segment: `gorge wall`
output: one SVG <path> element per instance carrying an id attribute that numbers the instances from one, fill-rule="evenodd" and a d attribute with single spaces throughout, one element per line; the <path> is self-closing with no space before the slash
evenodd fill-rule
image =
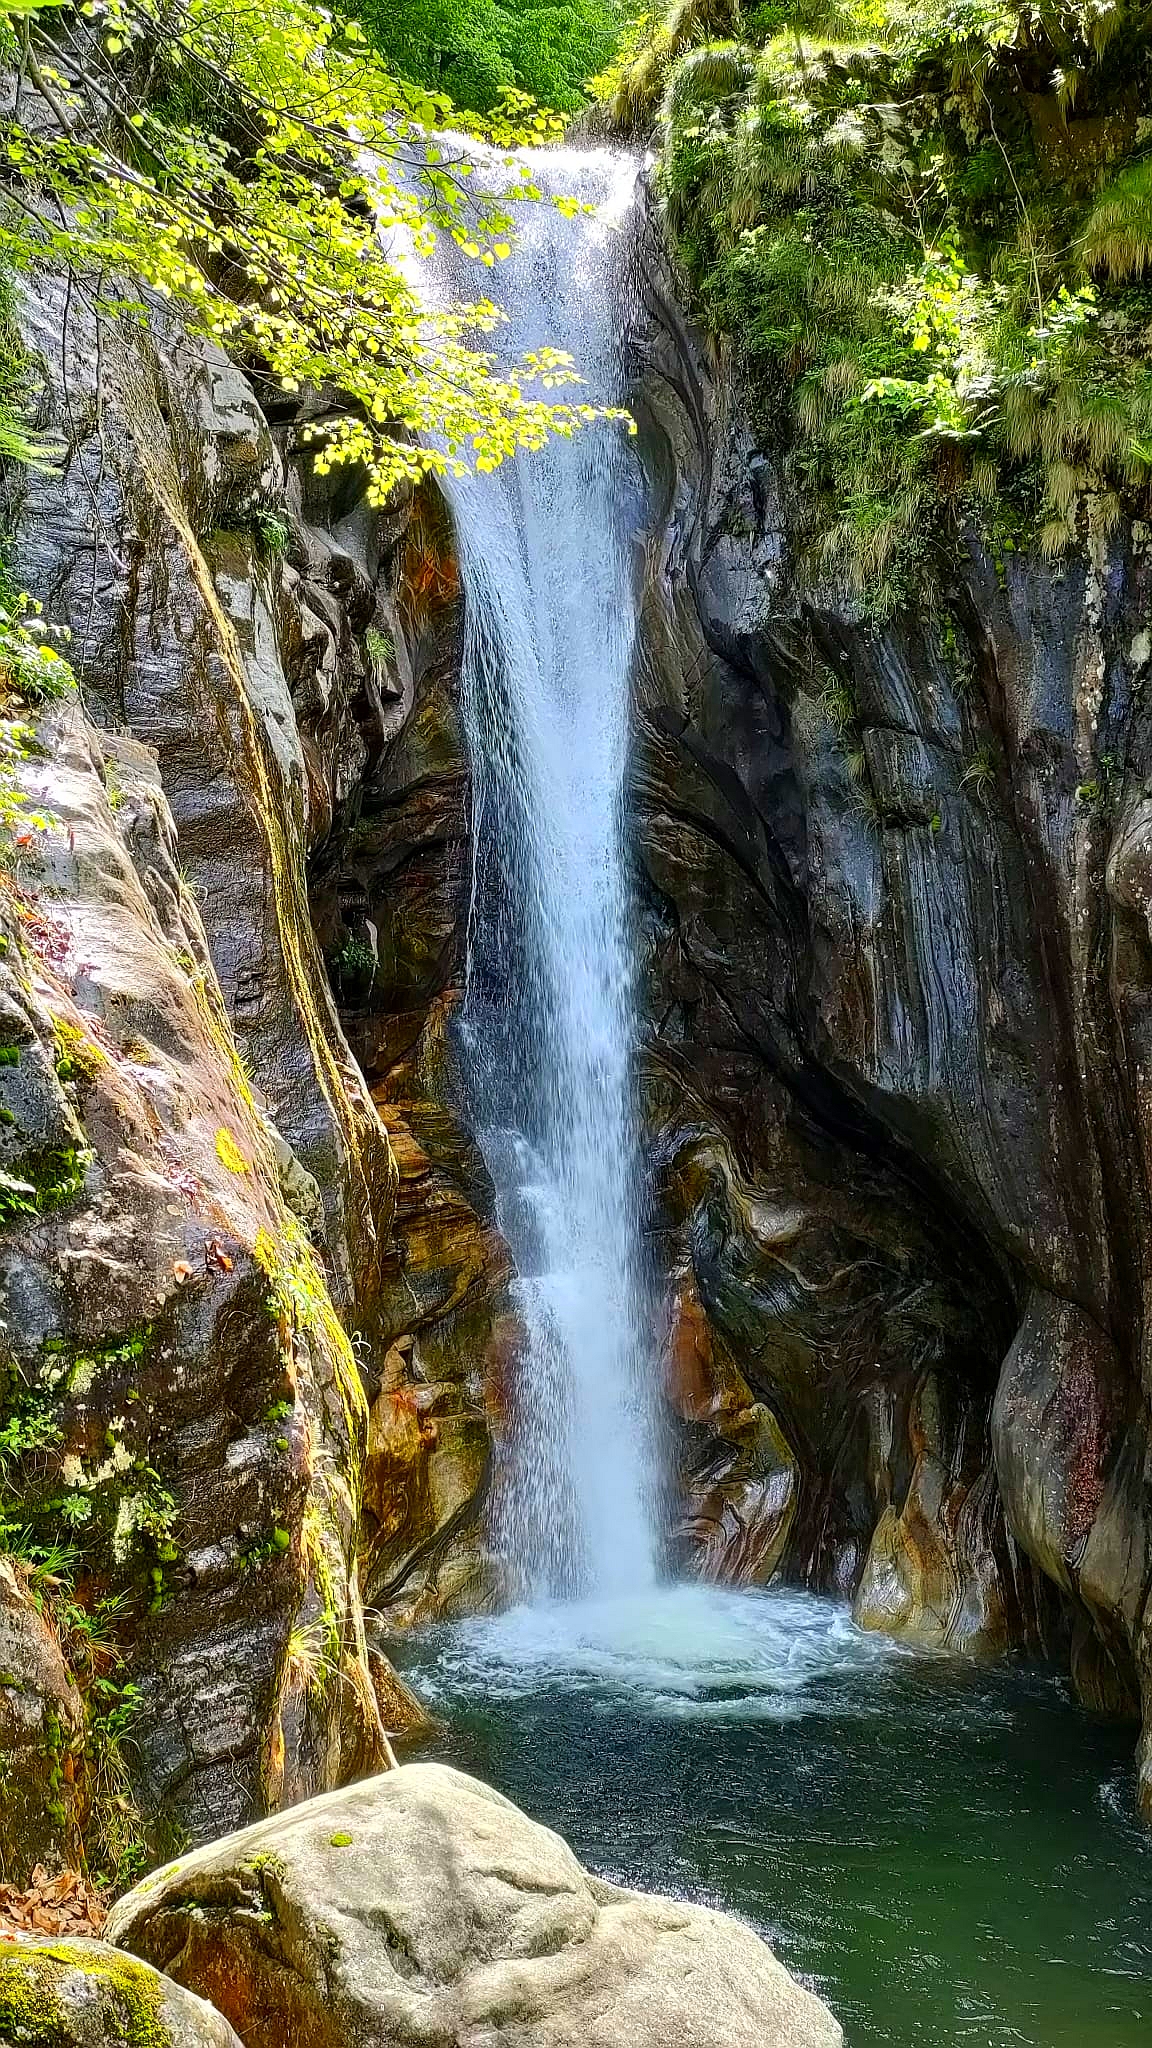
<path id="1" fill-rule="evenodd" d="M 1148 1713 L 1150 1520 L 1146 1305 L 1148 889 L 1148 569 L 1144 528 L 1117 529 L 1059 567 L 964 541 L 920 608 L 879 626 L 835 589 L 796 596 L 794 506 L 746 425 L 729 365 L 692 336 L 653 238 L 639 396 L 659 503 L 646 563 L 646 648 L 639 684 L 636 802 L 647 911 L 650 1030 L 645 1064 L 657 1169 L 657 1218 L 679 1286 L 672 1386 L 692 1476 L 686 1530 L 724 1576 L 778 1553 L 784 1574 L 854 1594 L 858 1620 L 921 1641 L 977 1651 L 1019 1643 L 1069 1648 L 1080 1697 L 1110 1711 Z"/>
<path id="2" fill-rule="evenodd" d="M 5 946 L 3 1510 L 7 1545 L 35 1566 L 5 1599 L 5 1739 L 14 1760 L 0 1806 L 9 1876 L 87 1836 L 100 1857 L 130 1870 L 141 1844 L 203 1837 L 380 1764 L 403 1693 L 364 1637 L 358 1539 L 382 1453 L 370 1404 L 421 1307 L 401 1260 L 413 1149 L 396 1123 L 392 1147 L 342 1027 L 309 908 L 306 857 L 355 801 L 402 702 L 385 630 L 406 519 L 307 497 L 293 460 L 295 420 L 267 421 L 242 375 L 155 316 L 148 332 L 96 325 L 60 286 L 26 309 L 29 339 L 45 368 L 43 420 L 67 446 L 61 474 L 10 477 L 14 573 L 70 633 L 79 693 L 38 712 L 7 676 L 5 709 L 25 740 L 8 751 L 19 793 Z M 342 912 L 319 876 L 315 926 L 339 949 Z M 435 1425 L 409 1412 L 424 1465 Z M 419 1226 L 436 1236 L 435 1200 L 426 1201 Z"/>
<path id="3" fill-rule="evenodd" d="M 5 1667 L 39 1675 L 3 1697 L 24 1772 L 0 1805 L 8 1867 L 73 1843 L 99 1801 L 77 1688 L 125 1657 L 137 1718 L 130 1787 L 151 1839 L 201 1838 L 372 1766 L 408 1709 L 381 1653 L 388 1629 L 494 1604 L 513 1590 L 485 1535 L 484 1505 L 519 1335 L 511 1268 L 454 1067 L 471 863 L 469 777 L 459 717 L 460 602 L 447 515 L 432 491 L 377 511 L 350 474 L 313 475 L 295 404 L 260 405 L 240 373 L 155 319 L 147 336 L 96 330 L 61 294 L 27 316 L 47 373 L 43 422 L 68 442 L 64 476 L 13 479 L 17 575 L 71 633 L 80 693 L 42 714 L 19 775 L 46 818 L 19 851 L 4 949 L 3 1169 L 17 1193 L 3 1222 L 6 1524 L 75 1537 L 88 1603 L 108 1602 L 109 1648 L 49 1643 L 18 1579 L 4 1598 Z M 783 1577 L 851 1597 L 864 1624 L 961 1652 L 1026 1646 L 1069 1657 L 1081 1697 L 1106 1711 L 1152 1713 L 1152 1508 L 1144 1335 L 1152 818 L 1146 534 L 1122 527 L 1061 568 L 966 547 L 929 605 L 879 628 L 834 590 L 801 604 L 790 581 L 791 509 L 771 454 L 751 436 L 728 362 L 693 335 L 655 234 L 645 235 L 635 403 L 651 490 L 632 784 L 645 1020 L 642 1077 L 651 1166 L 647 1227 L 666 1295 L 662 1350 L 675 1566 L 736 1584 Z"/>

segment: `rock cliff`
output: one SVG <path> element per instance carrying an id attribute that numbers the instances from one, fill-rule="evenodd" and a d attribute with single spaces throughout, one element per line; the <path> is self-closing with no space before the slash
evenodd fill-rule
<path id="1" fill-rule="evenodd" d="M 799 595 L 795 507 L 770 449 L 752 437 L 725 349 L 706 348 L 685 322 L 680 291 L 652 235 L 637 399 L 656 504 L 646 563 L 635 782 L 638 851 L 646 906 L 647 1096 L 653 1135 L 655 1216 L 692 1342 L 671 1347 L 690 1497 L 708 1570 L 737 1579 L 778 1545 L 784 1573 L 853 1595 L 861 1622 L 931 1644 L 972 1651 L 1069 1639 L 1082 1698 L 1115 1711 L 1152 1713 L 1147 1303 L 1149 894 L 1148 549 L 1142 525 L 1100 530 L 1058 567 L 1031 554 L 996 555 L 970 533 L 919 606 L 878 624 L 836 587 Z M 767 1412 L 775 1427 L 769 1466 L 749 1493 L 749 1471 Z M 1144 1750 L 1143 1801 L 1152 1810 L 1152 1761 Z M 725 1426 L 701 1428 L 708 1401 Z"/>
<path id="2" fill-rule="evenodd" d="M 340 1025 L 307 901 L 306 855 L 362 766 L 380 700 L 365 647 L 378 571 L 326 530 L 312 548 L 273 437 L 247 383 L 223 358 L 193 347 L 157 313 L 150 331 L 96 326 L 60 287 L 27 309 L 28 335 L 45 368 L 45 420 L 68 447 L 62 474 L 12 478 L 13 572 L 69 632 L 79 692 L 34 713 L 5 682 L 27 740 L 15 750 L 17 822 L 3 906 L 4 1523 L 87 1694 L 86 1726 L 51 1702 L 22 1714 L 52 1716 L 52 1805 L 59 1833 L 81 1826 L 128 1870 L 143 1839 L 212 1833 L 380 1761 L 384 1734 L 364 1637 L 357 1557 L 368 1401 L 352 1340 L 377 1327 L 389 1258 L 396 1174 L 386 1136 Z M 38 1842 L 6 1808 L 3 1832 L 8 1875 L 37 1860 Z M 299 570 L 284 555 L 293 518 Z"/>

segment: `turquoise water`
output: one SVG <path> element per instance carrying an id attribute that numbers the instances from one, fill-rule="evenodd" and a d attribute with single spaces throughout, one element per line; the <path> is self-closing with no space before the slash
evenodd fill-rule
<path id="1" fill-rule="evenodd" d="M 842 1607 L 796 1593 L 735 1594 L 683 1586 L 634 1601 L 526 1612 L 434 1630 L 406 1645 L 405 1669 L 444 1724 L 427 1750 L 487 1779 L 541 1821 L 562 1831 L 588 1866 L 610 1878 L 716 1904 L 749 1919 L 836 2010 L 852 2048 L 1152 2048 L 1152 1845 L 1131 1811 L 1132 1732 L 1084 1716 L 1049 1673 L 974 1666 L 914 1655 L 855 1630 Z"/>

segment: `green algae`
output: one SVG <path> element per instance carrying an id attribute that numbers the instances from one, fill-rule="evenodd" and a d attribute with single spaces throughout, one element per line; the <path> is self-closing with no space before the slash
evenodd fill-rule
<path id="1" fill-rule="evenodd" d="M 126 2048 L 172 2048 L 172 2034 L 165 2017 L 162 1980 L 137 1960 L 110 1948 L 80 1949 L 64 1942 L 17 1948 L 12 1954 L 0 1954 L 0 2040 L 13 2043 L 15 2048 L 59 2048 L 75 2030 L 69 2023 L 69 2002 L 62 1988 L 67 1977 L 78 1975 L 93 1981 L 108 1993 L 107 2004 L 120 2024 L 120 2037 Z M 106 2010 L 104 2028 L 110 2048 L 117 2038 L 108 2023 L 110 2015 Z"/>

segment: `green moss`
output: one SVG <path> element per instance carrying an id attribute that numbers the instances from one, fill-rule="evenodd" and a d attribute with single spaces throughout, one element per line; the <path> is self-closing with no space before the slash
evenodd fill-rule
<path id="1" fill-rule="evenodd" d="M 164 2016 L 162 1980 L 138 1960 L 110 1948 L 77 1950 L 63 1942 L 0 1954 L 0 2036 L 16 2048 L 57 2048 L 76 2028 L 68 2019 L 69 2004 L 61 1995 L 62 1981 L 76 1973 L 106 1990 L 126 2048 L 171 2048 L 172 2034 Z M 106 2021 L 108 2043 L 116 2042 L 116 2034 Z"/>
<path id="2" fill-rule="evenodd" d="M 32 1148 L 15 1160 L 13 1174 L 0 1174 L 0 1224 L 27 1215 L 42 1214 L 68 1203 L 85 1190 L 87 1169 L 93 1156 L 88 1150 L 74 1147 Z"/>
<path id="3" fill-rule="evenodd" d="M 266 1562 L 282 1557 L 290 1550 L 292 1540 L 290 1531 L 278 1525 L 274 1525 L 265 1536 L 252 1542 L 240 1551 L 240 1562 L 245 1569 L 255 1569 Z"/>
<path id="4" fill-rule="evenodd" d="M 333 1834 L 330 1838 L 330 1845 L 339 1848 L 352 1845 L 353 1838 L 349 1833 L 339 1832 Z"/>
<path id="5" fill-rule="evenodd" d="M 75 1395 L 85 1395 L 110 1369 L 132 1365 L 145 1357 L 156 1335 L 153 1324 L 143 1323 L 123 1337 L 89 1347 L 72 1347 L 61 1339 L 49 1340 L 44 1347 L 45 1353 L 65 1361 L 64 1378 L 69 1392 Z M 127 1389 L 128 1400 L 136 1399 L 136 1389 Z"/>
<path id="6" fill-rule="evenodd" d="M 65 1019 L 56 1018 L 53 1025 L 55 1040 L 55 1070 L 62 1083 L 81 1089 L 92 1087 L 107 1062 L 107 1056 L 97 1043 L 81 1029 Z"/>
<path id="7" fill-rule="evenodd" d="M 288 1366 L 292 1349 L 297 1342 L 307 1343 L 331 1361 L 344 1410 L 350 1440 L 356 1441 L 367 1418 L 367 1406 L 351 1343 L 333 1303 L 325 1279 L 313 1249 L 296 1219 L 286 1215 L 277 1238 L 261 1226 L 252 1255 L 269 1280 L 268 1310 L 281 1332 Z M 278 1403 L 267 1414 L 271 1421 L 292 1410 Z"/>
<path id="8" fill-rule="evenodd" d="M 1039 10 L 1004 0 L 945 0 L 914 10 L 899 0 L 810 0 L 727 13 L 742 42 L 715 42 L 716 10 L 681 1 L 635 50 L 632 76 L 619 82 L 618 112 L 658 111 L 663 146 L 658 178 L 670 235 L 708 327 L 733 339 L 756 426 L 782 459 L 797 507 L 797 578 L 812 593 L 831 581 L 881 616 L 915 595 L 937 544 L 946 552 L 962 528 L 982 522 L 998 555 L 1004 503 L 1017 508 L 1021 543 L 1055 555 L 1085 539 L 1089 516 L 1106 526 L 1146 497 L 1152 478 L 1152 162 L 1140 154 L 1129 105 L 1152 92 L 1152 16 L 1138 8 Z"/>

